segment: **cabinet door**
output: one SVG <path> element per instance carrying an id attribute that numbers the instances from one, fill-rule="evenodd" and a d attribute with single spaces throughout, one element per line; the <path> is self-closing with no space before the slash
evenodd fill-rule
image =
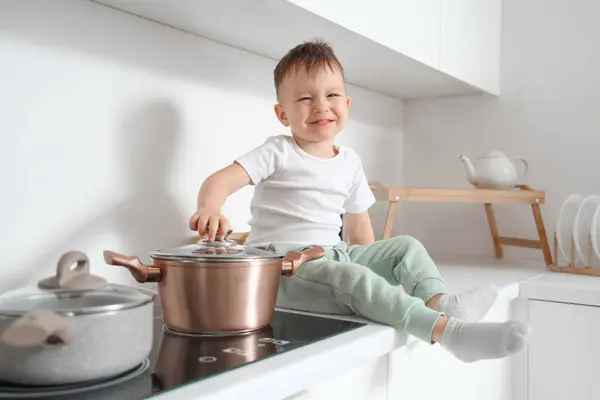
<path id="1" fill-rule="evenodd" d="M 388 400 L 432 400 L 436 399 L 467 400 L 523 400 L 519 388 L 513 388 L 514 380 L 513 375 L 521 370 L 520 365 L 525 364 L 524 351 L 515 356 L 496 360 L 488 360 L 472 363 L 463 363 L 439 345 L 433 345 L 409 335 L 405 345 L 390 353 L 388 375 Z M 524 320 L 526 316 L 521 316 L 527 308 L 527 303 L 518 299 L 509 299 L 503 293 L 482 322 L 503 321 L 513 319 Z"/>
<path id="2" fill-rule="evenodd" d="M 353 400 L 386 400 L 387 372 L 387 354 L 343 373 L 336 375 L 328 380 L 306 390 L 291 396 L 286 397 L 285 400 L 332 400 L 336 399 Z"/>
<path id="3" fill-rule="evenodd" d="M 498 95 L 499 91 L 501 16 L 501 0 L 441 0 L 441 29 L 440 70 Z"/>
<path id="4" fill-rule="evenodd" d="M 570 399 L 585 400 L 600 399 L 600 369 L 598 363 L 600 356 L 600 307 L 596 307 L 538 301 L 530 301 L 529 312 L 532 333 L 529 349 L 528 374 L 528 384 L 529 400 L 563 400 Z"/>
<path id="5" fill-rule="evenodd" d="M 304 0 L 288 0 L 320 16 L 381 44 L 435 68 L 439 68 L 440 30 L 440 0 Z"/>

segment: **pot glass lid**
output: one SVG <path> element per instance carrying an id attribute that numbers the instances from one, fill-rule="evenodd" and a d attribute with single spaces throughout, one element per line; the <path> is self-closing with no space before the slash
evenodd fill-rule
<path id="1" fill-rule="evenodd" d="M 33 310 L 47 310 L 66 315 L 75 315 L 101 313 L 128 309 L 143 305 L 153 301 L 153 297 L 133 288 L 116 285 L 108 285 L 102 289 L 86 290 L 47 290 L 35 288 L 24 288 L 5 293 L 0 296 L 0 315 L 22 315 Z"/>
<path id="2" fill-rule="evenodd" d="M 158 249 L 150 254 L 151 258 L 159 259 L 186 262 L 184 261 L 195 262 L 202 261 L 207 262 L 214 261 L 235 262 L 239 262 L 264 259 L 281 259 L 282 256 L 267 250 L 240 245 L 236 242 L 232 240 L 224 240 L 211 242 L 204 240 L 194 244 L 190 244 L 170 249 Z"/>

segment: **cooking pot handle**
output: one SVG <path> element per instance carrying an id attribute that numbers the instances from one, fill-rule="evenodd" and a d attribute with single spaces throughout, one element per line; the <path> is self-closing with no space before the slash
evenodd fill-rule
<path id="1" fill-rule="evenodd" d="M 73 328 L 67 319 L 49 310 L 35 310 L 26 314 L 12 323 L 3 333 L 1 338 L 3 343 L 12 347 L 29 348 L 33 347 L 50 348 L 57 348 L 68 345 L 73 341 L 74 333 Z"/>
<path id="2" fill-rule="evenodd" d="M 38 282 L 38 287 L 45 289 L 91 289 L 103 287 L 107 284 L 106 279 L 90 274 L 89 259 L 86 254 L 80 251 L 71 251 L 62 255 L 57 264 L 56 275 L 42 280 Z"/>
<path id="3" fill-rule="evenodd" d="M 110 265 L 121 266 L 128 268 L 130 272 L 139 283 L 152 282 L 159 282 L 162 274 L 160 268 L 145 265 L 136 257 L 131 257 L 119 254 L 111 251 L 105 250 L 103 253 L 105 262 Z"/>
<path id="4" fill-rule="evenodd" d="M 296 251 L 290 251 L 284 256 L 282 268 L 282 276 L 290 276 L 294 274 L 297 269 L 304 262 L 318 259 L 324 256 L 325 251 L 322 247 L 318 246 L 308 246 Z"/>

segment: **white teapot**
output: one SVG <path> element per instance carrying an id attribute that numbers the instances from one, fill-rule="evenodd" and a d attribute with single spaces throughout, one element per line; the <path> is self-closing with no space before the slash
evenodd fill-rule
<path id="1" fill-rule="evenodd" d="M 468 181 L 474 186 L 478 188 L 495 189 L 509 189 L 514 187 L 518 179 L 526 176 L 529 168 L 527 160 L 522 157 L 509 158 L 502 152 L 496 149 L 492 149 L 483 157 L 479 158 L 474 167 L 469 158 L 462 154 L 459 159 L 462 161 L 466 169 Z M 513 160 L 519 160 L 524 164 L 525 168 L 523 175 L 519 177 Z"/>

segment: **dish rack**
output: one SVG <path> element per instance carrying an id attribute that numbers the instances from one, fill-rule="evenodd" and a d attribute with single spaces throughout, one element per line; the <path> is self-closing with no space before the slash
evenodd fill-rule
<path id="1" fill-rule="evenodd" d="M 569 261 L 568 265 L 560 265 L 558 257 L 558 240 L 557 233 L 554 231 L 553 261 L 554 262 L 547 266 L 550 270 L 558 272 L 563 272 L 583 275 L 600 276 L 600 269 L 596 269 L 593 267 L 600 267 L 600 265 L 594 265 L 594 252 L 592 242 L 592 236 L 588 233 L 586 261 L 583 266 L 576 265 L 574 236 L 571 233 L 569 247 Z"/>
<path id="2" fill-rule="evenodd" d="M 433 202 L 478 203 L 484 205 L 495 252 L 496 258 L 503 258 L 503 245 L 515 246 L 542 250 L 546 267 L 553 271 L 596 276 L 600 276 L 600 269 L 593 269 L 593 253 L 590 235 L 588 242 L 587 261 L 585 266 L 575 266 L 575 252 L 573 236 L 571 240 L 569 265 L 558 265 L 557 236 L 554 232 L 554 248 L 551 252 L 543 220 L 540 205 L 545 203 L 545 191 L 534 190 L 526 185 L 518 185 L 511 189 L 505 190 L 466 188 L 395 187 L 385 187 L 379 181 L 368 182 L 376 200 L 389 202 L 388 212 L 384 226 L 382 238 L 386 239 L 391 236 L 397 205 L 401 202 Z M 521 238 L 501 236 L 498 230 L 492 204 L 527 204 L 531 207 L 538 236 L 536 240 Z"/>

